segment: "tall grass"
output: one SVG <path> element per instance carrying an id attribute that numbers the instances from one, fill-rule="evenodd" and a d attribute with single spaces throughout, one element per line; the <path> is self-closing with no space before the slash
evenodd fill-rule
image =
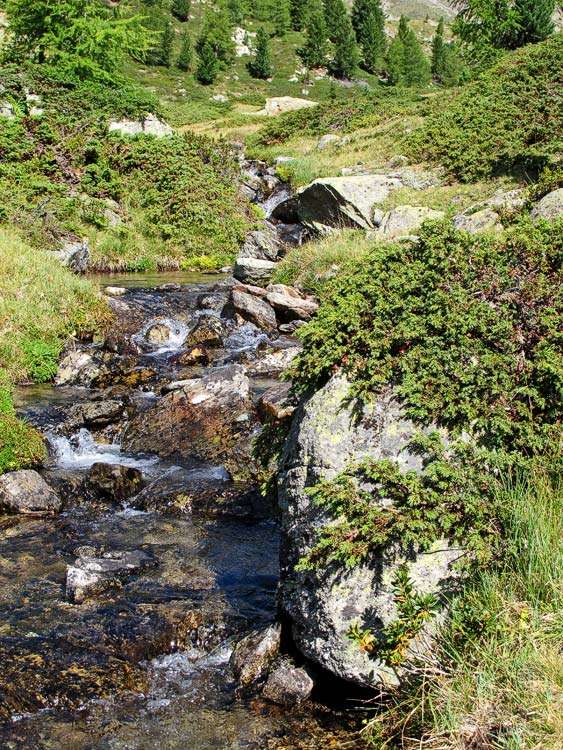
<path id="1" fill-rule="evenodd" d="M 421 665 L 409 689 L 400 695 L 365 729 L 375 747 L 396 746 L 405 748 L 428 747 L 437 750 L 526 750 L 554 750 L 563 747 L 563 540 L 563 493 L 560 473 L 555 477 L 542 468 L 528 475 L 512 477 L 499 486 L 497 500 L 504 533 L 496 568 L 479 572 L 453 605 L 450 619 L 439 635 L 434 662 Z"/>

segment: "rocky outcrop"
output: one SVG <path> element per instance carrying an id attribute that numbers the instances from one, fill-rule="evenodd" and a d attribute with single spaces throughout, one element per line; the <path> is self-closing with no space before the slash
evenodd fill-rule
<path id="1" fill-rule="evenodd" d="M 62 504 L 61 499 L 37 472 L 32 470 L 21 470 L 0 475 L 0 512 L 30 514 L 56 513 L 61 510 Z"/>
<path id="2" fill-rule="evenodd" d="M 374 228 L 374 209 L 388 198 L 390 190 L 401 186 L 400 179 L 383 175 L 362 175 L 356 176 L 322 178 L 299 190 L 293 197 L 279 205 L 271 214 L 274 218 L 291 223 L 301 223 L 314 233 L 322 234 L 333 228 L 341 228 L 346 227 L 368 229 Z"/>
<path id="3" fill-rule="evenodd" d="M 277 235 L 273 229 L 266 229 L 262 230 L 257 230 L 249 233 L 239 254 L 239 258 L 253 258 L 261 260 L 276 261 L 279 257 L 282 247 Z"/>
<path id="4" fill-rule="evenodd" d="M 257 113 L 269 116 L 275 116 L 283 113 L 316 106 L 317 102 L 305 99 L 287 96 L 280 97 L 267 98 L 264 109 Z"/>
<path id="5" fill-rule="evenodd" d="M 492 209 L 487 207 L 474 212 L 460 214 L 454 218 L 454 225 L 456 229 L 473 234 L 500 233 L 503 229 L 503 226 L 500 220 L 499 214 Z"/>
<path id="6" fill-rule="evenodd" d="M 401 470 L 421 470 L 421 458 L 408 450 L 408 443 L 418 428 L 404 416 L 403 408 L 391 393 L 361 408 L 350 400 L 350 385 L 343 376 L 334 376 L 323 388 L 302 403 L 296 413 L 281 464 L 278 491 L 283 527 L 280 597 L 281 609 L 290 621 L 294 642 L 303 655 L 339 677 L 361 686 L 372 686 L 380 682 L 394 684 L 398 679 L 397 672 L 349 640 L 348 633 L 352 624 L 371 629 L 376 637 L 398 617 L 392 582 L 399 565 L 405 563 L 416 590 L 422 593 L 437 593 L 446 590 L 453 575 L 452 564 L 460 555 L 443 540 L 437 541 L 427 553 L 417 555 L 398 549 L 389 549 L 357 567 L 349 568 L 332 564 L 311 571 L 297 572 L 294 567 L 310 549 L 316 538 L 316 531 L 332 520 L 325 510 L 311 499 L 307 489 L 322 479 L 332 478 L 349 466 L 367 457 L 396 460 Z M 423 649 L 421 638 L 412 648 Z"/>
<path id="7" fill-rule="evenodd" d="M 387 213 L 383 218 L 377 234 L 382 238 L 389 241 L 404 238 L 410 237 L 416 234 L 426 220 L 432 220 L 444 218 L 444 212 L 421 206 L 415 206 L 403 205 L 396 208 Z"/>
<path id="8" fill-rule="evenodd" d="M 560 188 L 545 195 L 536 205 L 533 209 L 531 214 L 533 219 L 540 219 L 553 220 L 559 218 L 563 213 L 563 188 Z"/>
<path id="9" fill-rule="evenodd" d="M 141 120 L 132 120 L 110 121 L 108 128 L 109 133 L 118 133 L 121 135 L 130 137 L 144 134 L 159 137 L 163 137 L 172 135 L 174 131 L 169 125 L 158 119 L 154 114 L 150 114 Z"/>
<path id="10" fill-rule="evenodd" d="M 54 254 L 60 259 L 61 263 L 76 273 L 82 274 L 88 270 L 90 256 L 89 245 L 87 240 L 81 241 L 68 241 Z"/>

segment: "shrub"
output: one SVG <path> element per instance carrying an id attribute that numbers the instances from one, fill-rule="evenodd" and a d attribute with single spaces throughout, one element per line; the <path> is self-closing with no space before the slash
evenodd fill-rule
<path id="1" fill-rule="evenodd" d="M 360 267 L 351 267 L 327 285 L 317 317 L 299 332 L 305 348 L 293 368 L 295 386 L 300 392 L 324 383 L 336 368 L 343 369 L 354 383 L 354 394 L 367 399 L 391 383 L 404 401 L 408 415 L 419 423 L 442 425 L 455 433 L 468 430 L 485 446 L 529 455 L 546 450 L 557 435 L 563 368 L 561 364 L 561 291 L 556 279 L 563 249 L 562 223 L 536 225 L 522 220 L 503 239 L 477 238 L 455 231 L 448 221 L 426 224 L 416 244 L 377 246 L 366 255 Z"/>
<path id="2" fill-rule="evenodd" d="M 411 139 L 410 149 L 417 158 L 425 158 L 440 162 L 453 174 L 465 181 L 523 169 L 536 173 L 555 159 L 561 151 L 563 126 L 563 35 L 558 35 L 545 42 L 524 48 L 509 55 L 462 90 L 452 103 L 443 110 L 430 117 Z"/>

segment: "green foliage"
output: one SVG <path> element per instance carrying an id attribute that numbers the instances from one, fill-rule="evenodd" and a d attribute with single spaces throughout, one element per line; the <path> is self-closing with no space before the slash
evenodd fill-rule
<path id="1" fill-rule="evenodd" d="M 352 10 L 352 21 L 358 42 L 362 50 L 362 66 L 371 73 L 378 73 L 384 70 L 387 44 L 385 29 L 385 19 L 380 0 L 355 0 Z"/>
<path id="2" fill-rule="evenodd" d="M 333 35 L 334 46 L 332 58 L 329 65 L 329 69 L 335 77 L 348 79 L 352 78 L 357 69 L 359 61 L 359 55 L 354 32 L 350 19 L 343 5 L 344 15 L 340 18 L 339 24 Z"/>
<path id="3" fill-rule="evenodd" d="M 225 68 L 231 64 L 235 55 L 235 47 L 232 38 L 232 24 L 230 16 L 226 8 L 221 5 L 216 8 L 211 12 L 206 13 L 200 35 L 196 44 L 196 49 L 201 59 L 205 45 L 210 46 L 220 67 Z M 204 54 L 208 58 L 208 51 Z"/>
<path id="4" fill-rule="evenodd" d="M 240 0 L 227 0 L 227 8 L 229 15 L 231 21 L 233 25 L 241 25 L 243 21 L 244 17 L 244 3 Z"/>
<path id="5" fill-rule="evenodd" d="M 260 79 L 266 79 L 270 78 L 273 72 L 269 36 L 263 27 L 260 27 L 257 32 L 256 45 L 256 52 L 253 60 L 248 63 L 248 70 L 253 77 Z"/>
<path id="6" fill-rule="evenodd" d="M 324 0 L 324 8 L 325 20 L 328 36 L 335 43 L 340 33 L 341 26 L 346 20 L 348 14 L 343 0 Z"/>
<path id="7" fill-rule="evenodd" d="M 183 33 L 180 52 L 176 64 L 179 69 L 185 72 L 189 71 L 192 65 L 193 52 L 190 34 L 187 31 Z"/>
<path id="8" fill-rule="evenodd" d="M 444 72 L 445 62 L 445 56 L 444 51 L 445 47 L 444 36 L 444 23 L 443 18 L 441 18 L 434 36 L 432 42 L 431 70 L 433 75 L 437 80 L 441 81 Z"/>
<path id="9" fill-rule="evenodd" d="M 328 34 L 325 20 L 323 7 L 319 0 L 312 0 L 314 3 L 310 9 L 308 14 L 305 33 L 305 41 L 303 47 L 298 50 L 298 54 L 304 64 L 308 68 L 315 68 L 322 67 L 327 64 L 328 44 Z"/>
<path id="10" fill-rule="evenodd" d="M 127 16 L 117 8 L 112 10 L 95 0 L 7 0 L 6 9 L 10 22 L 10 37 L 6 55 L 7 59 L 20 62 L 30 58 L 40 63 L 48 63 L 57 67 L 60 73 L 70 79 L 87 79 L 110 80 L 119 77 L 122 65 L 127 55 L 142 56 L 148 51 L 154 39 L 142 24 L 140 16 Z"/>
<path id="11" fill-rule="evenodd" d="M 305 24 L 309 0 L 290 0 L 290 12 L 293 30 L 298 31 L 302 30 Z"/>
<path id="12" fill-rule="evenodd" d="M 454 30 L 463 42 L 471 46 L 479 58 L 487 59 L 487 50 L 512 49 L 528 44 L 545 40 L 553 31 L 552 16 L 556 5 L 554 0 L 467 0 L 454 25 Z"/>
<path id="13" fill-rule="evenodd" d="M 285 36 L 290 29 L 292 23 L 289 0 L 279 0 L 274 5 L 272 21 L 274 31 L 274 35 L 281 38 Z"/>
<path id="14" fill-rule="evenodd" d="M 439 161 L 450 172 L 467 181 L 504 172 L 524 169 L 532 173 L 540 171 L 561 153 L 563 126 L 563 76 L 563 35 L 557 35 L 542 43 L 524 48 L 505 58 L 493 68 L 485 72 L 474 82 L 463 88 L 458 96 L 449 106 L 430 117 L 412 139 L 411 146 L 418 157 Z"/>
<path id="15" fill-rule="evenodd" d="M 196 71 L 196 77 L 199 82 L 204 85 L 210 85 L 216 80 L 218 73 L 219 66 L 217 58 L 210 42 L 206 41 L 198 46 L 198 50 L 199 62 Z"/>
<path id="16" fill-rule="evenodd" d="M 493 449 L 503 449 L 529 455 L 546 450 L 556 437 L 563 370 L 561 363 L 561 291 L 556 279 L 563 247 L 561 222 L 543 225 L 521 220 L 503 239 L 477 238 L 455 231 L 448 222 L 430 223 L 422 227 L 420 240 L 412 245 L 375 246 L 364 258 L 361 266 L 348 269 L 324 288 L 322 305 L 314 320 L 299 330 L 305 348 L 292 369 L 295 387 L 302 392 L 324 383 L 337 368 L 344 370 L 354 384 L 354 394 L 367 399 L 392 383 L 410 418 L 423 424 L 441 424 L 453 433 L 469 430 L 477 442 Z"/>
<path id="17" fill-rule="evenodd" d="M 21 420 L 13 413 L 0 411 L 0 474 L 10 471 L 15 471 L 26 468 L 30 468 L 40 465 L 47 457 L 47 451 L 41 435 L 32 426 Z"/>
<path id="18" fill-rule="evenodd" d="M 181 22 L 185 22 L 189 20 L 190 13 L 191 7 L 191 0 L 172 0 L 171 9 L 172 14 Z"/>
<path id="19" fill-rule="evenodd" d="M 396 85 L 421 87 L 427 85 L 430 80 L 430 65 L 414 32 L 408 24 L 408 20 L 403 16 L 401 19 L 397 35 L 393 40 L 389 48 L 387 62 L 387 69 L 390 82 Z"/>

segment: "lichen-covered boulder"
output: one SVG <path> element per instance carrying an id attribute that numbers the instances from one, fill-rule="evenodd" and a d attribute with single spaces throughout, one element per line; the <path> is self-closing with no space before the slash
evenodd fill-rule
<path id="1" fill-rule="evenodd" d="M 301 404 L 296 412 L 280 467 L 278 493 L 282 514 L 282 544 L 280 598 L 281 609 L 291 623 L 293 639 L 302 654 L 339 677 L 361 686 L 372 686 L 378 683 L 395 684 L 399 678 L 396 670 L 362 648 L 348 637 L 352 626 L 371 629 L 375 637 L 396 620 L 398 614 L 393 582 L 399 568 L 405 563 L 416 591 L 422 593 L 436 593 L 446 588 L 454 575 L 452 565 L 460 553 L 443 540 L 437 540 L 425 554 L 405 556 L 402 551 L 390 549 L 355 567 L 331 564 L 308 570 L 296 570 L 296 565 L 310 550 L 317 538 L 317 531 L 332 521 L 326 510 L 312 499 L 306 490 L 323 479 L 332 479 L 350 465 L 366 458 L 395 460 L 401 471 L 422 469 L 422 459 L 407 448 L 417 428 L 405 415 L 400 404 L 390 393 L 361 408 L 350 399 L 350 385 L 343 376 L 334 376 L 326 385 Z M 417 640 L 412 649 L 422 647 Z"/>
<path id="2" fill-rule="evenodd" d="M 549 193 L 540 200 L 532 210 L 532 218 L 539 219 L 553 220 L 559 218 L 563 213 L 563 188 L 560 188 Z"/>
<path id="3" fill-rule="evenodd" d="M 269 676 L 262 692 L 263 697 L 270 701 L 279 705 L 290 707 L 302 703 L 308 699 L 313 689 L 314 685 L 313 681 L 307 672 L 302 668 L 298 668 L 289 662 L 285 662 L 276 667 Z"/>
<path id="4" fill-rule="evenodd" d="M 428 220 L 436 220 L 444 217 L 444 212 L 421 206 L 402 205 L 388 212 L 382 219 L 378 232 L 382 239 L 391 241 L 416 235 L 424 222 Z"/>
<path id="5" fill-rule="evenodd" d="M 280 649 L 281 630 L 279 625 L 272 625 L 262 630 L 254 631 L 241 639 L 236 645 L 233 651 L 230 662 L 231 668 L 235 677 L 242 688 L 250 688 L 264 678 L 267 674 Z"/>
<path id="6" fill-rule="evenodd" d="M 502 232 L 503 228 L 499 214 L 491 208 L 487 207 L 473 212 L 465 212 L 454 217 L 454 225 L 456 229 L 467 232 L 475 235 L 479 234 L 496 233 Z"/>
<path id="7" fill-rule="evenodd" d="M 21 470 L 4 474 L 0 478 L 0 512 L 28 514 L 47 513 L 54 513 L 60 511 L 62 504 L 60 497 L 55 492 L 35 470 Z"/>

